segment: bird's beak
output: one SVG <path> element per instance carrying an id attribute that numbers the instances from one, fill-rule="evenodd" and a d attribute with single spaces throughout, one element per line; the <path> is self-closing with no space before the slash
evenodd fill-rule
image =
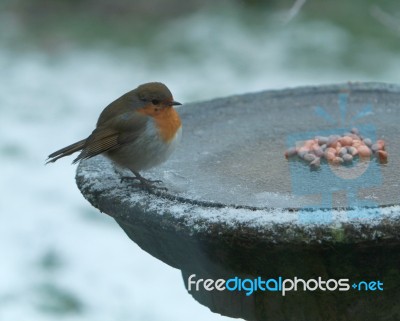
<path id="1" fill-rule="evenodd" d="M 176 101 L 172 101 L 171 105 L 172 104 L 174 106 L 182 105 L 182 104 Z"/>

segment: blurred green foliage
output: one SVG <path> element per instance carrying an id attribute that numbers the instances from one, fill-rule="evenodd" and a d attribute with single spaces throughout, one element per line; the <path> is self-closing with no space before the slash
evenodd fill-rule
<path id="1" fill-rule="evenodd" d="M 36 297 L 38 309 L 46 313 L 59 316 L 63 315 L 78 314 L 82 313 L 84 309 L 84 306 L 82 302 L 76 295 L 61 287 L 59 287 L 52 283 L 46 283 L 41 285 L 36 289 L 37 297 Z"/>
<path id="2" fill-rule="evenodd" d="M 145 45 L 158 30 L 175 19 L 183 19 L 187 16 L 199 12 L 215 12 L 220 13 L 222 17 L 234 11 L 240 14 L 234 15 L 245 28 L 254 28 L 255 32 L 258 26 L 265 26 L 264 22 L 274 15 L 287 15 L 296 0 L 221 0 L 217 2 L 212 0 L 191 0 L 187 1 L 175 0 L 139 0 L 135 1 L 123 0 L 111 1 L 107 0 L 4 0 L 0 4 L 2 16 L 7 15 L 23 31 L 15 38 L 18 42 L 18 36 L 24 36 L 24 31 L 28 31 L 29 37 L 21 40 L 25 42 L 35 42 L 44 47 L 55 47 L 60 44 L 66 45 L 70 42 L 77 42 L 84 45 L 106 40 L 125 46 L 140 43 Z M 362 40 L 379 42 L 382 46 L 395 50 L 400 49 L 400 3 L 395 0 L 383 0 L 378 2 L 371 0 L 338 0 L 307 0 L 301 8 L 299 14 L 293 19 L 305 21 L 322 21 L 331 23 L 347 31 L 350 35 Z M 7 33 L 9 27 L 4 23 L 0 24 L 0 33 Z"/>

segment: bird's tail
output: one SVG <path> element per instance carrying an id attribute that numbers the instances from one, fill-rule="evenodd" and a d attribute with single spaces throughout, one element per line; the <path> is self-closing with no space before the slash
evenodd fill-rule
<path id="1" fill-rule="evenodd" d="M 46 164 L 54 162 L 61 158 L 72 154 L 83 149 L 86 139 L 79 141 L 54 152 L 48 156 L 48 158 L 46 162 Z"/>

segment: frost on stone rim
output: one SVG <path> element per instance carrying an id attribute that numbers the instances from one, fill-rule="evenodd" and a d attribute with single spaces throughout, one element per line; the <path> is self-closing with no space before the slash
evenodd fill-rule
<path id="1" fill-rule="evenodd" d="M 299 239 L 296 231 L 302 230 L 303 236 L 308 237 L 310 242 L 332 241 L 334 237 L 334 230 L 341 231 L 345 225 L 351 225 L 353 229 L 360 230 L 358 234 L 361 240 L 373 239 L 392 235 L 385 235 L 385 231 L 379 231 L 379 227 L 382 223 L 399 225 L 400 219 L 400 206 L 392 206 L 380 208 L 381 214 L 378 221 L 374 215 L 376 209 L 361 208 L 350 210 L 331 210 L 333 220 L 328 223 L 323 220 L 315 220 L 308 222 L 299 222 L 299 216 L 304 212 L 300 211 L 290 211 L 286 209 L 263 209 L 253 210 L 242 208 L 225 207 L 219 208 L 199 206 L 162 198 L 144 191 L 132 189 L 121 183 L 111 164 L 99 157 L 82 162 L 79 166 L 77 172 L 78 185 L 85 196 L 91 203 L 95 202 L 93 195 L 97 195 L 111 203 L 115 202 L 122 203 L 126 206 L 125 213 L 129 213 L 128 219 L 135 216 L 133 210 L 136 206 L 146 207 L 147 215 L 166 215 L 182 222 L 194 233 L 204 232 L 209 226 L 222 225 L 229 230 L 245 227 L 272 236 L 280 229 L 284 229 L 288 235 L 292 234 L 293 240 Z M 361 232 L 367 228 L 375 228 L 377 232 L 367 235 Z M 327 212 L 323 210 L 315 210 L 311 213 L 317 217 Z M 317 237 L 313 229 L 318 228 L 326 232 Z M 114 217 L 115 213 L 106 213 Z M 291 240 L 288 236 L 287 241 Z"/>

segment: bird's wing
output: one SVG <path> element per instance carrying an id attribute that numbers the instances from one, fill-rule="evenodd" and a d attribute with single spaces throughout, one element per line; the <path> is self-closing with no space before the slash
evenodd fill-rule
<path id="1" fill-rule="evenodd" d="M 118 148 L 127 143 L 134 141 L 145 129 L 149 117 L 135 112 L 129 112 L 115 117 L 96 128 L 86 140 L 81 152 L 73 162 L 76 163 L 81 160 L 90 158 L 110 150 Z"/>

